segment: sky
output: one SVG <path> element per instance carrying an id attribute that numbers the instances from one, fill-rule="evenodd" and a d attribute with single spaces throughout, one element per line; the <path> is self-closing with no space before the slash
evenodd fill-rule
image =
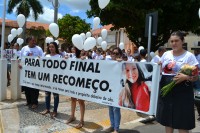
<path id="1" fill-rule="evenodd" d="M 86 22 L 92 24 L 93 19 L 91 18 L 87 18 L 86 11 L 91 9 L 89 4 L 89 0 L 58 0 L 59 2 L 58 14 L 58 18 L 62 18 L 65 14 L 69 14 L 73 16 L 79 16 L 81 19 L 85 19 Z M 40 15 L 37 21 L 38 22 L 51 24 L 54 20 L 54 8 L 52 4 L 53 3 L 48 1 L 56 1 L 54 0 L 39 0 L 43 7 L 44 14 Z M 16 20 L 17 16 L 15 13 L 16 9 L 14 9 L 12 14 L 6 14 L 6 19 L 15 20 Z M 4 0 L 0 0 L 0 18 L 4 17 L 3 16 L 3 6 Z M 30 16 L 28 19 L 28 21 L 34 22 L 35 21 L 34 18 Z M 8 4 L 8 0 L 6 0 L 7 2 Z M 7 11 L 7 7 L 6 5 L 6 9 Z M 32 12 L 31 13 L 32 15 Z"/>

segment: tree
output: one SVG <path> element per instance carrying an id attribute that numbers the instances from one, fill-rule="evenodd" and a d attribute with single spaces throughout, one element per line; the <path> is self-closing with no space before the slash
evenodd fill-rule
<path id="1" fill-rule="evenodd" d="M 16 7 L 17 9 L 16 13 L 17 15 L 22 14 L 27 18 L 30 16 L 30 12 L 32 9 L 33 13 L 33 16 L 36 21 L 38 19 L 38 15 L 41 14 L 43 14 L 43 7 L 39 1 L 37 0 L 9 0 L 8 5 L 8 9 L 7 11 L 8 13 L 12 13 L 14 8 Z"/>
<path id="2" fill-rule="evenodd" d="M 72 16 L 68 14 L 66 14 L 63 18 L 58 20 L 58 23 L 60 32 L 59 37 L 65 39 L 67 44 L 72 44 L 72 36 L 75 34 L 85 33 L 89 31 L 90 31 L 90 24 L 86 23 L 84 19 L 83 21 L 80 17 L 76 16 Z"/>
<path id="3" fill-rule="evenodd" d="M 101 10 L 98 6 L 97 0 L 90 0 L 91 10 L 86 12 L 89 18 L 100 15 L 99 16 L 101 20 L 101 25 L 113 24 L 114 27 L 111 29 L 117 29 L 125 27 L 129 37 L 136 45 L 139 45 L 138 37 L 142 37 L 141 45 L 147 47 L 147 38 L 144 37 L 145 27 L 145 18 L 147 14 L 151 12 L 158 11 L 158 36 L 154 37 L 153 36 L 151 50 L 155 50 L 161 45 L 165 44 L 173 31 L 179 30 L 187 32 L 192 32 L 199 35 L 200 33 L 200 21 L 198 17 L 198 12 L 200 5 L 200 1 L 198 0 L 154 0 L 111 0 L 109 4 L 105 9 Z"/>
<path id="4" fill-rule="evenodd" d="M 31 9 L 33 12 L 33 16 L 35 20 L 37 20 L 39 15 L 39 14 L 43 14 L 43 7 L 39 1 L 37 0 L 9 0 L 8 3 L 8 9 L 7 11 L 9 14 L 13 12 L 13 9 L 16 7 L 17 8 L 16 13 L 16 15 L 22 14 L 25 16 L 26 20 L 30 15 Z M 23 37 L 25 40 L 26 23 L 25 24 L 23 28 Z"/>

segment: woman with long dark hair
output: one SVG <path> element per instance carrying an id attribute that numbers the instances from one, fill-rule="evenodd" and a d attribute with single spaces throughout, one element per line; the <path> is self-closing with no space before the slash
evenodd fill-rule
<path id="1" fill-rule="evenodd" d="M 59 53 L 58 46 L 56 42 L 51 42 L 48 46 L 47 53 L 45 57 L 56 58 L 61 58 L 61 55 Z M 44 114 L 50 113 L 50 106 L 51 96 L 51 92 L 45 91 L 45 101 L 46 109 L 42 112 L 40 113 L 44 115 L 46 115 Z M 57 110 L 59 102 L 59 94 L 55 93 L 53 93 L 54 101 L 54 108 L 52 113 L 51 114 L 52 117 L 56 117 L 57 115 Z"/>
<path id="2" fill-rule="evenodd" d="M 192 83 L 198 79 L 198 76 L 189 76 L 179 72 L 181 68 L 184 64 L 187 64 L 193 66 L 197 66 L 198 62 L 193 54 L 183 49 L 184 39 L 184 35 L 181 31 L 177 31 L 172 33 L 170 37 L 169 42 L 171 44 L 172 50 L 165 52 L 161 58 L 162 70 L 162 76 L 160 84 L 160 88 L 168 84 L 173 80 L 177 83 L 176 84 L 172 90 L 165 96 L 164 97 L 160 95 L 158 103 L 157 117 L 157 121 L 162 125 L 165 126 L 166 133 L 173 133 L 173 129 L 178 129 L 179 133 L 189 133 L 189 130 L 193 129 L 195 126 L 194 102 L 194 95 Z"/>

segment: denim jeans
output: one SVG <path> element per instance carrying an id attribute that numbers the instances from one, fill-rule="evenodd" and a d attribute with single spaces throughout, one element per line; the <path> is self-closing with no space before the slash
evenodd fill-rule
<path id="1" fill-rule="evenodd" d="M 194 87 L 194 88 L 196 91 L 200 91 L 200 80 L 199 79 L 193 83 Z"/>
<path id="2" fill-rule="evenodd" d="M 113 126 L 114 130 L 118 131 L 119 129 L 120 122 L 121 118 L 120 108 L 111 106 L 109 106 L 109 114 L 111 125 L 112 128 Z"/>
<path id="3" fill-rule="evenodd" d="M 51 96 L 51 92 L 45 91 L 45 99 L 46 109 L 49 110 L 50 110 L 50 106 Z M 59 94 L 55 93 L 53 93 L 54 99 L 54 110 L 52 111 L 57 112 L 57 110 L 59 102 Z"/>

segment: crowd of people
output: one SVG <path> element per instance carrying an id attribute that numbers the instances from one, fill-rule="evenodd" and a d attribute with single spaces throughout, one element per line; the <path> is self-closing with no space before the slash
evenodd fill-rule
<path id="1" fill-rule="evenodd" d="M 169 83 L 170 81 L 174 80 L 178 83 L 174 88 L 170 94 L 165 97 L 159 96 L 158 105 L 158 109 L 156 119 L 161 125 L 165 126 L 166 133 L 173 133 L 173 129 L 178 129 L 180 133 L 187 133 L 195 127 L 194 106 L 194 93 L 193 88 L 194 88 L 200 91 L 200 82 L 198 79 L 198 75 L 194 76 L 190 76 L 178 73 L 180 69 L 183 64 L 189 64 L 195 66 L 200 69 L 200 52 L 195 51 L 195 55 L 187 51 L 182 48 L 184 41 L 184 36 L 182 32 L 178 31 L 172 33 L 169 39 L 169 43 L 171 44 L 172 50 L 167 51 L 163 45 L 158 48 L 158 55 L 154 56 L 151 61 L 153 63 L 157 63 L 161 65 L 162 73 L 162 77 L 160 83 L 160 88 Z M 110 60 L 133 62 L 147 62 L 147 50 L 143 49 L 139 51 L 135 50 L 132 55 L 131 49 L 126 50 L 122 50 L 117 47 L 111 48 L 105 51 L 100 48 L 94 47 L 94 49 L 89 51 L 79 50 L 75 47 L 64 49 L 63 48 L 59 50 L 58 45 L 54 42 L 47 44 L 47 51 L 43 52 L 43 50 L 38 46 L 36 44 L 35 38 L 32 36 L 26 39 L 27 45 L 22 48 L 20 52 L 18 43 L 14 43 L 13 48 L 17 50 L 18 57 L 19 59 L 24 56 L 36 56 L 52 58 L 73 58 L 100 60 Z M 124 64 L 125 71 L 127 79 L 122 90 L 120 94 L 119 105 L 125 107 L 137 109 L 143 111 L 148 111 L 150 102 L 150 91 L 149 86 L 145 82 L 144 76 L 139 65 L 131 63 L 133 64 Z M 80 120 L 76 127 L 77 128 L 82 128 L 84 125 L 85 103 L 84 100 L 78 99 L 71 97 L 71 114 L 69 118 L 65 123 L 68 124 L 72 122 L 76 119 L 75 114 L 76 104 L 78 100 L 80 108 Z M 109 106 L 109 114 L 110 122 L 111 126 L 104 131 L 109 132 L 119 133 L 121 117 L 120 108 L 111 106 Z M 22 86 L 22 90 L 25 91 L 26 101 L 27 101 L 26 106 L 30 106 L 33 110 L 38 107 L 38 103 L 39 89 L 31 88 L 26 86 Z M 56 117 L 58 112 L 59 98 L 59 94 L 53 93 L 54 101 L 54 108 L 52 113 L 50 110 L 51 92 L 45 91 L 45 99 L 46 109 L 40 113 L 43 115 L 50 113 L 53 117 Z M 169 64 L 171 62 L 176 62 L 172 69 L 173 73 L 166 73 L 163 71 L 165 64 Z M 10 80 L 10 69 L 8 69 L 8 81 Z M 200 114 L 200 108 L 197 104 L 197 108 Z M 141 95 L 141 98 L 137 98 L 137 95 Z M 184 82 L 190 82 L 187 84 Z M 19 65 L 20 68 L 23 67 Z M 9 86 L 10 82 L 8 82 Z"/>

